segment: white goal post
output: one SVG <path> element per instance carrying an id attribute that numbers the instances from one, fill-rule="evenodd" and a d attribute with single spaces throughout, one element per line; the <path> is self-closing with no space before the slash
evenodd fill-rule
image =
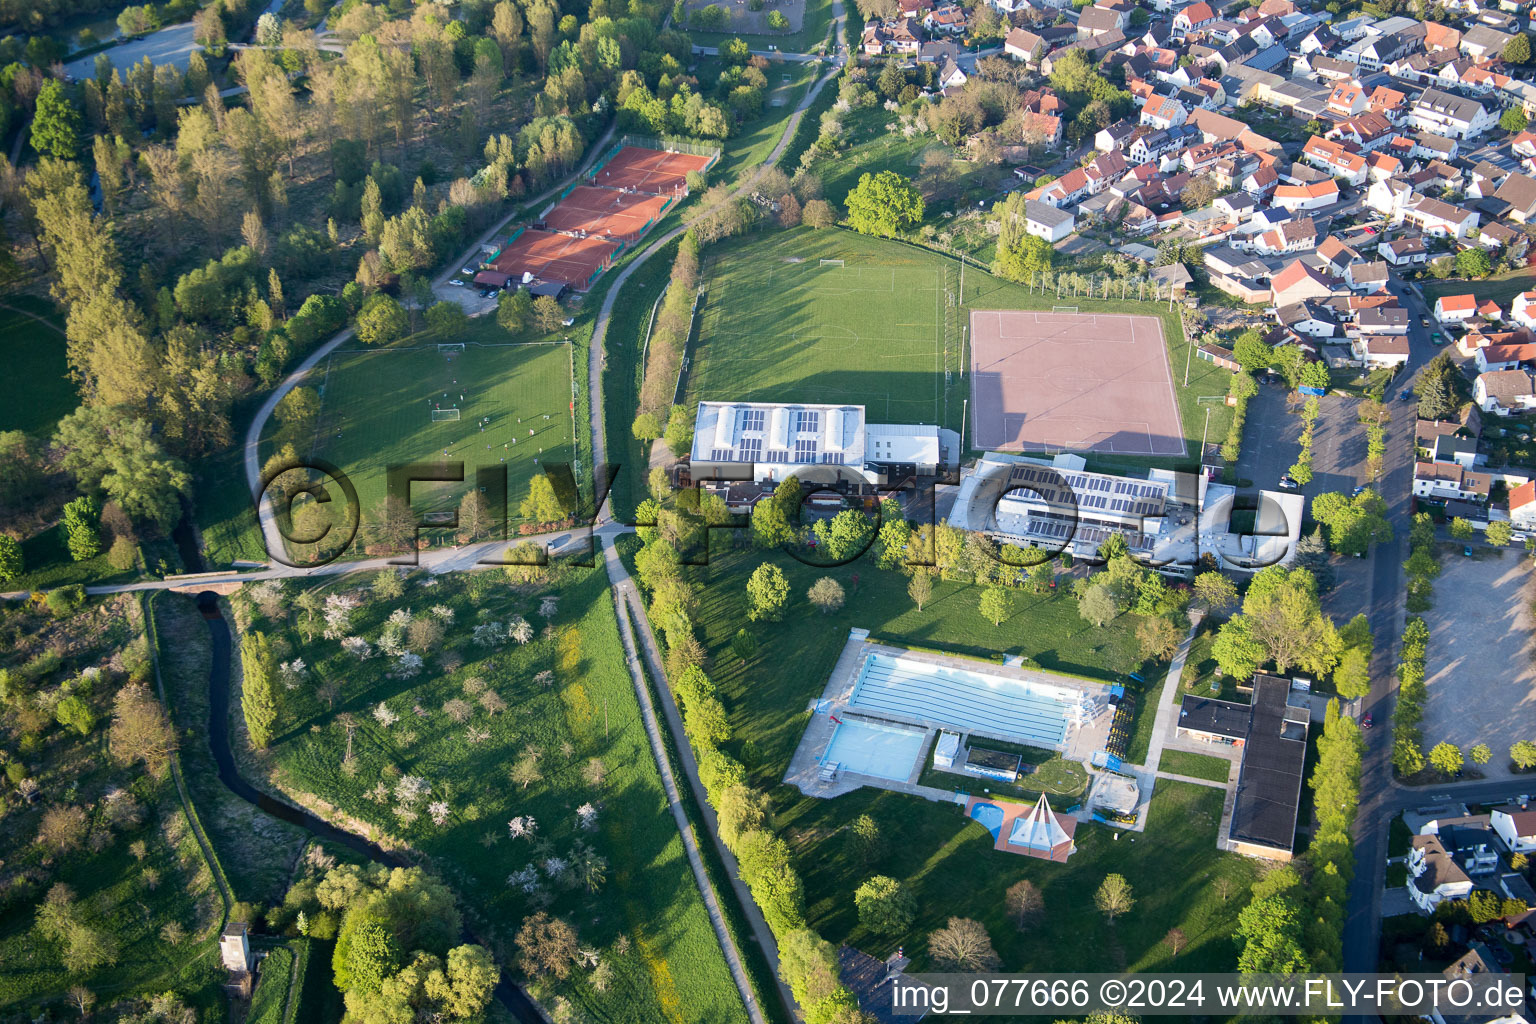
<path id="1" fill-rule="evenodd" d="M 832 266 L 843 267 L 845 263 L 844 259 L 824 259 L 819 259 L 819 265 L 824 267 L 827 266 Z"/>
<path id="2" fill-rule="evenodd" d="M 1052 306 L 1052 313 L 1067 313 L 1074 314 L 1078 313 L 1078 307 L 1074 306 Z"/>
<path id="3" fill-rule="evenodd" d="M 465 343 L 438 343 L 437 348 L 440 353 L 461 353 L 465 351 Z"/>
<path id="4" fill-rule="evenodd" d="M 462 418 L 460 410 L 456 408 L 450 409 L 435 409 L 431 410 L 431 422 L 450 421 L 458 421 Z"/>

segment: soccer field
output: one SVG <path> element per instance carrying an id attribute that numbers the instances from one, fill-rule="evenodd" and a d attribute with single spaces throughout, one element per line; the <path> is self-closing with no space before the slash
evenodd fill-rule
<path id="1" fill-rule="evenodd" d="M 470 344 L 461 351 L 446 353 L 433 344 L 404 349 L 337 351 L 305 381 L 322 391 L 321 415 L 312 456 L 335 464 L 352 478 L 365 514 L 378 508 L 386 493 L 388 467 L 413 463 L 464 462 L 464 483 L 419 483 L 412 485 L 412 505 L 420 512 L 454 510 L 481 466 L 508 467 L 507 506 L 511 517 L 528 490 L 530 478 L 548 463 L 573 461 L 570 346 L 562 344 Z M 443 419 L 456 409 L 459 419 Z"/>
<path id="2" fill-rule="evenodd" d="M 938 423 L 957 428 L 961 413 L 959 373 L 953 373 L 946 388 L 946 350 L 950 369 L 958 369 L 960 332 L 955 298 L 959 272 L 951 265 L 894 245 L 850 235 L 799 230 L 724 248 L 711 258 L 706 274 L 706 289 L 689 370 L 688 400 L 841 403 L 865 406 L 870 421 L 892 423 Z"/>

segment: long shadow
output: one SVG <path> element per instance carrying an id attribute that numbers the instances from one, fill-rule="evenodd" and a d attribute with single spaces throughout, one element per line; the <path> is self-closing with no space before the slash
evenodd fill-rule
<path id="1" fill-rule="evenodd" d="M 230 671 L 232 644 L 230 630 L 219 609 L 216 593 L 205 591 L 196 596 L 197 606 L 209 630 L 211 651 L 210 668 L 208 739 L 220 782 L 234 794 L 266 813 L 304 829 L 319 839 L 344 846 L 375 862 L 392 868 L 413 866 L 410 861 L 357 835 L 340 829 L 309 813 L 268 796 L 246 782 L 237 771 L 229 739 Z M 507 981 L 504 974 L 495 991 L 498 999 L 520 1024 L 544 1024 L 544 1019 L 521 988 Z M 462 937 L 468 942 L 477 941 L 467 930 Z"/>

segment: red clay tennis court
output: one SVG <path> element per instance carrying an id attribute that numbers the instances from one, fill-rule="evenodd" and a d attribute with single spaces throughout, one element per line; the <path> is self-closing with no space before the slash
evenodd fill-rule
<path id="1" fill-rule="evenodd" d="M 635 241 L 666 211 L 672 201 L 669 197 L 588 186 L 577 186 L 546 215 L 543 222 L 549 231 L 563 231 Z"/>
<path id="2" fill-rule="evenodd" d="M 586 290 L 600 271 L 609 265 L 613 256 L 622 248 L 621 243 L 597 237 L 580 237 L 530 229 L 523 232 L 503 249 L 490 264 L 494 269 L 518 279 L 526 272 L 545 280 L 559 281 L 576 290 Z"/>
<path id="3" fill-rule="evenodd" d="M 686 175 L 691 171 L 704 171 L 710 164 L 713 157 L 625 146 L 597 172 L 592 179 L 594 184 L 611 188 L 630 188 L 654 194 L 668 194 L 682 191 L 686 184 Z"/>
<path id="4" fill-rule="evenodd" d="M 1186 456 L 1187 450 L 1160 320 L 1152 316 L 1020 311 L 972 311 L 971 316 L 972 427 L 977 448 L 1019 451 L 1073 450 L 1148 456 Z"/>

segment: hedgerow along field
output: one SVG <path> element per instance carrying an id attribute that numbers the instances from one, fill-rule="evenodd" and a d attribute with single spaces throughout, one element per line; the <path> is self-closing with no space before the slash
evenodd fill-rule
<path id="1" fill-rule="evenodd" d="M 543 908 L 575 925 L 583 948 L 597 949 L 615 974 L 606 994 L 595 991 L 586 970 L 553 987 L 594 1019 L 641 1024 L 742 1019 L 744 1012 L 685 857 L 645 735 L 602 570 L 557 568 L 550 584 L 512 585 L 500 571 L 408 580 L 403 596 L 388 601 L 367 596 L 372 575 L 349 576 L 320 586 L 319 593 L 364 597 L 343 635 L 363 637 L 375 648 L 390 615 L 401 609 L 445 624 L 418 674 L 401 678 L 392 659 L 378 654 L 362 661 L 325 635 L 320 615 L 311 634 L 296 589 L 279 596 L 260 593 L 238 606 L 248 629 L 261 629 L 279 641 L 281 661 L 304 660 L 304 681 L 283 693 L 272 760 L 276 779 L 289 793 L 310 793 L 353 818 L 428 855 L 459 894 L 468 919 L 516 976 L 514 936 L 524 916 Z M 606 878 L 594 892 L 550 878 L 548 858 L 574 861 L 582 843 L 607 861 Z M 416 802 L 414 818 L 397 815 L 393 789 L 401 775 L 420 777 L 431 789 Z M 475 627 L 515 624 L 517 616 L 531 624 L 532 638 L 476 645 Z M 532 817 L 537 824 L 532 838 L 512 838 L 509 820 Z M 353 717 L 353 768 L 342 766 L 348 743 L 343 713 Z M 510 774 L 531 753 L 537 753 L 535 778 Z M 589 804 L 596 810 L 594 830 L 580 826 L 577 809 Z M 386 727 L 373 712 L 382 703 L 398 718 Z M 430 804 L 440 800 L 448 806 L 441 825 L 434 823 Z M 369 795 L 382 782 L 391 795 L 382 802 Z M 331 706 L 323 699 L 327 683 L 338 688 Z"/>
<path id="2" fill-rule="evenodd" d="M 871 421 L 895 423 L 938 423 L 958 429 L 963 396 L 957 372 L 945 385 L 946 343 L 951 370 L 958 369 L 961 338 L 953 299 L 959 289 L 956 265 L 919 250 L 843 232 L 795 230 L 719 244 L 706 252 L 705 292 L 685 390 L 690 404 L 701 400 L 826 403 L 864 405 Z M 823 265 L 826 259 L 841 259 L 843 265 Z"/>
<path id="3" fill-rule="evenodd" d="M 62 1016 L 70 987 L 79 983 L 97 995 L 99 1009 L 123 997 L 174 991 L 201 1011 L 224 1005 L 216 947 L 225 909 L 168 771 L 160 776 L 113 760 L 108 743 L 115 694 L 135 680 L 153 683 L 137 598 L 122 596 L 90 602 L 69 618 L 55 619 L 33 602 L 0 606 L 0 668 L 8 671 L 13 687 L 9 713 L 0 716 L 0 745 L 25 772 L 9 789 L 0 842 L 5 884 L 0 887 L 0 1014 L 49 1006 Z M 84 971 L 64 966 L 64 944 L 43 934 L 36 913 L 56 883 L 74 889 L 77 922 L 102 934 L 117 953 L 108 962 Z M 39 842 L 46 816 L 79 811 L 79 841 L 69 849 L 47 848 Z M 51 709 L 67 689 L 87 704 L 95 719 L 85 736 L 58 723 Z M 30 802 L 20 795 L 25 779 L 37 786 L 37 796 Z"/>
<path id="4" fill-rule="evenodd" d="M 321 409 L 311 448 L 296 447 L 299 459 L 311 457 L 333 463 L 351 478 L 365 516 L 379 507 L 386 494 L 388 468 L 418 463 L 464 463 L 464 483 L 417 483 L 412 486 L 412 505 L 419 513 L 452 511 L 474 480 L 477 467 L 506 467 L 508 512 L 513 518 L 533 476 L 550 463 L 569 463 L 576 457 L 572 439 L 572 346 L 558 342 L 514 343 L 489 340 L 509 336 L 483 317 L 466 333 L 463 351 L 442 351 L 434 334 L 424 343 L 370 349 L 352 345 L 334 352 L 308 375 L 303 383 L 321 393 Z M 281 429 L 274 416 L 265 431 L 264 457 L 273 451 Z M 494 509 L 496 496 L 486 495 Z"/>

